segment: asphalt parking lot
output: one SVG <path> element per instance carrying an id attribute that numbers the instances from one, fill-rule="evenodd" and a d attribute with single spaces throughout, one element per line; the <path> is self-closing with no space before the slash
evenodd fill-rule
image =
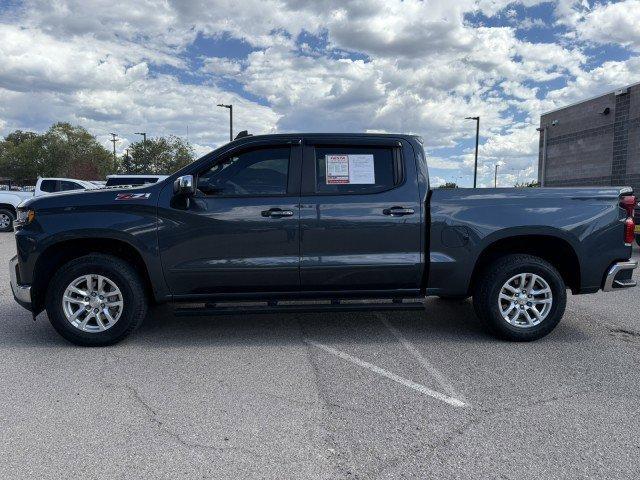
<path id="1" fill-rule="evenodd" d="M 0 474 L 1 478 L 267 478 L 271 479 L 414 478 L 638 478 L 640 474 L 640 290 L 568 298 L 566 317 L 550 336 L 530 344 L 503 343 L 487 335 L 477 322 L 470 302 L 450 303 L 430 298 L 427 312 L 260 315 L 207 318 L 176 318 L 169 307 L 154 307 L 142 327 L 124 342 L 111 348 L 89 349 L 72 346 L 56 334 L 43 313 L 33 322 L 29 313 L 13 302 L 6 266 L 0 272 Z M 0 234 L 0 265 L 5 266 L 15 250 L 12 234 Z"/>

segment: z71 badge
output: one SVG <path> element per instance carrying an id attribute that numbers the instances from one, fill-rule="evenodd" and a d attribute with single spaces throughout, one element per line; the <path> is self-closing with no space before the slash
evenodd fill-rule
<path id="1" fill-rule="evenodd" d="M 151 194 L 149 193 L 119 193 L 118 195 L 117 193 L 115 200 L 138 200 L 147 199 L 149 198 Z"/>

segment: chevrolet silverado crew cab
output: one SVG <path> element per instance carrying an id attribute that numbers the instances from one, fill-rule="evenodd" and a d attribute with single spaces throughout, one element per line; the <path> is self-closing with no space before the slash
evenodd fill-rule
<path id="1" fill-rule="evenodd" d="M 108 345 L 123 339 L 144 319 L 149 303 L 176 302 L 175 315 L 205 315 L 252 312 L 424 309 L 424 296 L 458 299 L 472 296 L 477 315 L 496 334 L 508 340 L 533 340 L 550 333 L 564 314 L 567 288 L 576 295 L 634 287 L 632 252 L 635 201 L 630 188 L 431 189 L 421 138 L 415 136 L 370 134 L 281 134 L 238 138 L 157 183 L 119 189 L 99 189 L 32 199 L 19 206 L 15 229 L 17 256 L 10 261 L 11 286 L 16 300 L 35 315 L 45 309 L 54 328 L 69 341 L 83 345 Z"/>

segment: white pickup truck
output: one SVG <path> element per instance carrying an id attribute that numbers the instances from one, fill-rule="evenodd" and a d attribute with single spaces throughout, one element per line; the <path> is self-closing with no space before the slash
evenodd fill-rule
<path id="1" fill-rule="evenodd" d="M 7 232 L 13 230 L 13 222 L 16 216 L 16 208 L 22 201 L 35 196 L 39 196 L 57 192 L 87 189 L 93 189 L 100 188 L 100 185 L 88 181 L 75 179 L 63 178 L 38 178 L 34 191 L 0 191 L 0 232 Z"/>

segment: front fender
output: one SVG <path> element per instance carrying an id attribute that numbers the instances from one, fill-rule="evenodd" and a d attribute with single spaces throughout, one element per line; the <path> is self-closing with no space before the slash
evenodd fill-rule
<path id="1" fill-rule="evenodd" d="M 35 220 L 26 228 L 19 229 L 16 233 L 17 247 L 21 280 L 29 284 L 34 282 L 33 275 L 40 259 L 44 259 L 62 245 L 81 245 L 83 251 L 91 247 L 91 241 L 95 240 L 97 252 L 108 250 L 109 242 L 126 244 L 140 256 L 146 268 L 153 287 L 153 294 L 157 301 L 166 300 L 169 295 L 161 268 L 157 240 L 156 205 L 128 205 L 126 209 L 118 205 L 106 205 L 87 207 L 64 207 L 37 211 Z"/>

